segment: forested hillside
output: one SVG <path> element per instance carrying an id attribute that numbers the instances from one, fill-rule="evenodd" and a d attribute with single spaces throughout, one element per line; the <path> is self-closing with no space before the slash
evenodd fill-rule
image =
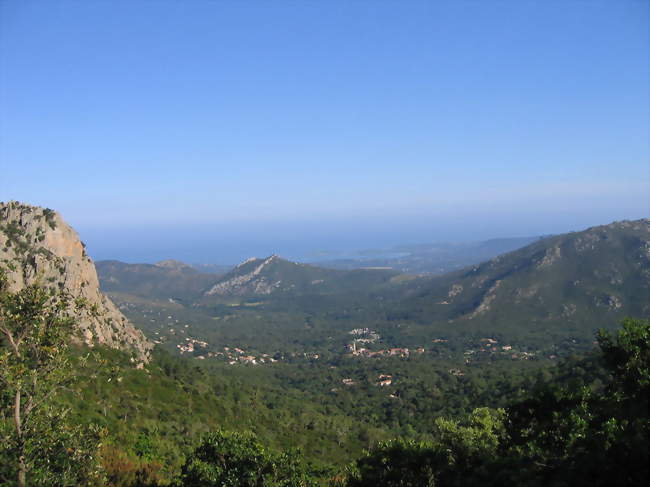
<path id="1" fill-rule="evenodd" d="M 391 301 L 388 313 L 393 319 L 415 321 L 425 326 L 436 325 L 446 333 L 462 330 L 467 333 L 502 334 L 534 343 L 558 341 L 565 339 L 587 341 L 599 327 L 607 327 L 627 316 L 649 317 L 650 310 L 650 220 L 617 222 L 572 233 L 545 238 L 523 248 L 461 271 L 432 279 L 411 281 L 404 291 Z"/>
<path id="2" fill-rule="evenodd" d="M 220 277 L 216 274 L 202 273 L 187 265 L 180 262 L 164 261 L 154 264 L 128 264 L 117 261 L 100 261 L 95 264 L 103 291 L 126 294 L 141 298 L 177 301 L 189 305 Z"/>

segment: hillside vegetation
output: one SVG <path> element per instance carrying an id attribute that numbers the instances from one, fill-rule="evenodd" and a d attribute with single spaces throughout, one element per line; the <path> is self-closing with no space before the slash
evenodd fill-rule
<path id="1" fill-rule="evenodd" d="M 178 301 L 189 305 L 220 277 L 216 274 L 202 273 L 187 265 L 179 262 L 173 263 L 166 261 L 155 264 L 128 264 L 117 261 L 100 261 L 96 263 L 96 267 L 103 291 L 124 293 L 143 298 Z"/>
<path id="2" fill-rule="evenodd" d="M 469 333 L 480 330 L 483 334 L 515 335 L 528 340 L 561 339 L 589 340 L 598 327 L 607 327 L 627 316 L 650 317 L 650 219 L 624 221 L 567 234 L 542 239 L 523 248 L 458 272 L 432 279 L 412 281 L 404 292 L 392 298 L 389 314 L 394 318 L 416 321 L 427 326 L 439 326 L 443 331 L 463 330 Z"/>

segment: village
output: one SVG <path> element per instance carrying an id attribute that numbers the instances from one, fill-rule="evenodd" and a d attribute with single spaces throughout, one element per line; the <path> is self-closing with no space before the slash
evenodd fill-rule
<path id="1" fill-rule="evenodd" d="M 517 351 L 513 349 L 512 345 L 499 345 L 499 342 L 493 338 L 482 338 L 479 340 L 480 346 L 477 348 L 472 348 L 464 351 L 465 361 L 466 364 L 471 363 L 471 359 L 482 354 L 498 354 L 508 356 L 513 360 L 528 360 L 537 356 L 536 352 Z M 552 360 L 555 356 L 550 356 Z"/>
<path id="2" fill-rule="evenodd" d="M 204 341 L 192 338 L 185 338 L 185 343 L 176 344 L 176 347 L 181 355 L 186 353 L 191 354 L 198 360 L 203 360 L 211 358 L 223 358 L 229 365 L 242 364 L 249 364 L 254 365 L 277 362 L 282 357 L 278 354 L 272 356 L 266 353 L 259 354 L 258 356 L 253 355 L 241 348 L 224 346 L 222 351 L 207 351 L 209 344 Z"/>
<path id="3" fill-rule="evenodd" d="M 379 333 L 368 328 L 358 328 L 347 332 L 355 338 L 344 347 L 349 356 L 368 358 L 395 357 L 407 358 L 413 354 L 424 354 L 426 351 L 425 347 L 419 346 L 413 349 L 405 348 L 390 348 L 374 350 L 367 347 L 381 340 Z M 513 346 L 508 344 L 502 345 L 494 338 L 482 338 L 478 340 L 479 346 L 475 348 L 470 348 L 464 351 L 465 363 L 470 364 L 472 359 L 487 354 L 498 354 L 504 356 L 508 356 L 513 360 L 528 360 L 533 358 L 537 355 L 536 352 L 517 351 L 513 349 Z M 448 340 L 443 338 L 436 338 L 431 340 L 432 344 L 437 345 L 448 343 Z M 549 356 L 552 360 L 555 356 Z M 453 375 L 460 375 L 456 373 Z"/>
<path id="4" fill-rule="evenodd" d="M 177 344 L 176 348 L 181 355 L 186 354 L 191 355 L 198 360 L 220 358 L 230 365 L 244 364 L 251 365 L 259 365 L 276 363 L 285 359 L 285 355 L 279 352 L 273 354 L 265 353 L 253 353 L 239 347 L 224 346 L 219 350 L 210 350 L 210 344 L 203 340 L 189 337 L 185 337 L 183 342 Z M 352 357 L 365 358 L 377 358 L 389 357 L 408 358 L 414 355 L 421 355 L 426 353 L 426 349 L 421 346 L 415 348 L 397 347 L 374 349 L 368 348 L 382 339 L 380 334 L 369 328 L 357 328 L 347 332 L 354 337 L 351 342 L 345 345 L 345 355 Z M 537 352 L 517 351 L 510 344 L 500 345 L 497 339 L 488 337 L 479 339 L 477 347 L 466 349 L 463 353 L 466 366 L 484 356 L 497 355 L 515 360 L 530 360 L 537 356 Z M 294 352 L 287 355 L 292 358 L 300 358 L 310 360 L 320 360 L 320 354 L 316 352 L 308 352 L 298 353 Z M 172 335 L 184 334 L 189 325 L 185 325 L 178 329 L 169 328 L 168 333 Z M 390 384 L 392 378 L 387 376 L 379 379 L 378 385 L 385 386 Z M 435 346 L 447 343 L 448 339 L 436 338 L 430 341 Z M 464 375 L 459 369 L 450 369 L 449 373 L 458 376 Z M 160 344 L 165 340 L 161 338 L 153 341 Z M 353 383 L 343 383 L 348 386 Z"/>
<path id="5" fill-rule="evenodd" d="M 379 333 L 369 328 L 357 328 L 347 332 L 354 337 L 352 342 L 346 345 L 345 349 L 351 356 L 368 358 L 391 357 L 400 357 L 404 358 L 409 356 L 412 352 L 407 348 L 392 348 L 376 350 L 372 350 L 359 345 L 368 345 L 373 344 L 381 339 Z M 425 352 L 424 347 L 417 347 L 414 352 L 420 354 Z"/>
<path id="6" fill-rule="evenodd" d="M 216 347 L 205 340 L 191 336 L 191 325 L 180 320 L 171 309 L 154 309 L 150 308 L 139 310 L 150 323 L 155 324 L 157 329 L 151 330 L 152 340 L 155 344 L 174 343 L 179 355 L 188 355 L 197 360 L 218 359 L 230 365 L 266 365 L 290 359 L 320 360 L 321 353 L 312 351 L 308 352 L 267 353 L 250 351 L 241 346 L 224 345 Z M 345 344 L 343 355 L 363 359 L 398 358 L 407 359 L 414 356 L 424 355 L 428 350 L 423 346 L 407 347 L 379 347 L 382 338 L 379 332 L 368 327 L 350 329 L 347 333 L 351 339 Z M 511 344 L 500 344 L 496 338 L 488 336 L 477 340 L 474 346 L 469 346 L 463 351 L 464 363 L 466 365 L 492 357 L 508 358 L 512 360 L 531 360 L 538 356 L 537 352 L 516 350 Z M 448 344 L 448 339 L 439 337 L 431 340 L 431 353 Z M 385 386 L 389 385 L 392 378 L 386 377 L 378 380 L 378 384 Z M 450 375 L 463 376 L 463 371 L 455 368 L 449 370 Z M 130 303 L 120 303 L 120 308 L 138 308 Z M 553 354 L 547 358 L 556 359 Z"/>

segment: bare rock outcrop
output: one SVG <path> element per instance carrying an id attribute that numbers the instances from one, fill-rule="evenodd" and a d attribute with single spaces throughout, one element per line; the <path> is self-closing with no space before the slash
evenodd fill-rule
<path id="1" fill-rule="evenodd" d="M 205 294 L 206 296 L 215 295 L 240 295 L 252 293 L 252 294 L 267 295 L 279 288 L 281 281 L 269 282 L 265 276 L 261 275 L 265 268 L 280 258 L 276 254 L 264 259 L 248 259 L 235 267 L 231 276 L 211 287 Z M 240 273 L 236 273 L 240 270 L 249 267 L 253 264 L 255 264 L 250 272 Z"/>
<path id="2" fill-rule="evenodd" d="M 101 344 L 131 352 L 138 361 L 147 361 L 152 347 L 141 331 L 137 330 L 107 297 L 100 292 L 98 279 L 95 267 L 77 233 L 67 224 L 59 214 L 51 210 L 11 201 L 7 203 L 0 202 L 0 266 L 5 270 L 10 290 L 15 291 L 35 283 L 62 291 L 74 298 L 83 298 L 87 304 L 83 310 L 75 315 L 82 339 L 87 345 Z"/>
<path id="3" fill-rule="evenodd" d="M 503 281 L 497 279 L 492 286 L 488 290 L 482 299 L 480 303 L 476 309 L 467 317 L 470 319 L 472 319 L 480 315 L 485 313 L 490 310 L 491 304 L 497 297 L 497 291 Z"/>

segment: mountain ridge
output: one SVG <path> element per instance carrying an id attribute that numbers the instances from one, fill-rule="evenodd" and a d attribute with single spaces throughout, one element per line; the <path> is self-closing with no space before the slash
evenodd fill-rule
<path id="1" fill-rule="evenodd" d="M 161 299 L 174 299 L 189 303 L 201 296 L 203 292 L 219 278 L 218 274 L 201 272 L 189 265 L 179 261 L 169 259 L 155 264 L 130 264 L 115 260 L 108 260 L 98 261 L 96 265 L 101 287 L 106 292 L 121 292 L 141 297 Z"/>
<path id="2" fill-rule="evenodd" d="M 628 220 L 591 227 L 585 230 L 547 237 L 520 249 L 501 255 L 482 263 L 442 276 L 414 281 L 408 287 L 400 303 L 392 302 L 406 314 L 421 321 L 448 322 L 454 326 L 481 327 L 494 329 L 500 326 L 516 324 L 525 328 L 579 328 L 591 322 L 595 328 L 617 322 L 627 315 L 644 318 L 650 315 L 650 219 Z"/>
<path id="3" fill-rule="evenodd" d="M 265 258 L 250 258 L 245 260 L 223 276 L 209 289 L 204 294 L 204 298 L 234 296 L 267 296 L 281 293 L 314 294 L 336 292 L 351 288 L 359 288 L 376 286 L 388 282 L 397 272 L 381 269 L 366 269 L 342 270 L 328 269 L 309 264 L 294 262 L 284 259 L 275 254 Z"/>

